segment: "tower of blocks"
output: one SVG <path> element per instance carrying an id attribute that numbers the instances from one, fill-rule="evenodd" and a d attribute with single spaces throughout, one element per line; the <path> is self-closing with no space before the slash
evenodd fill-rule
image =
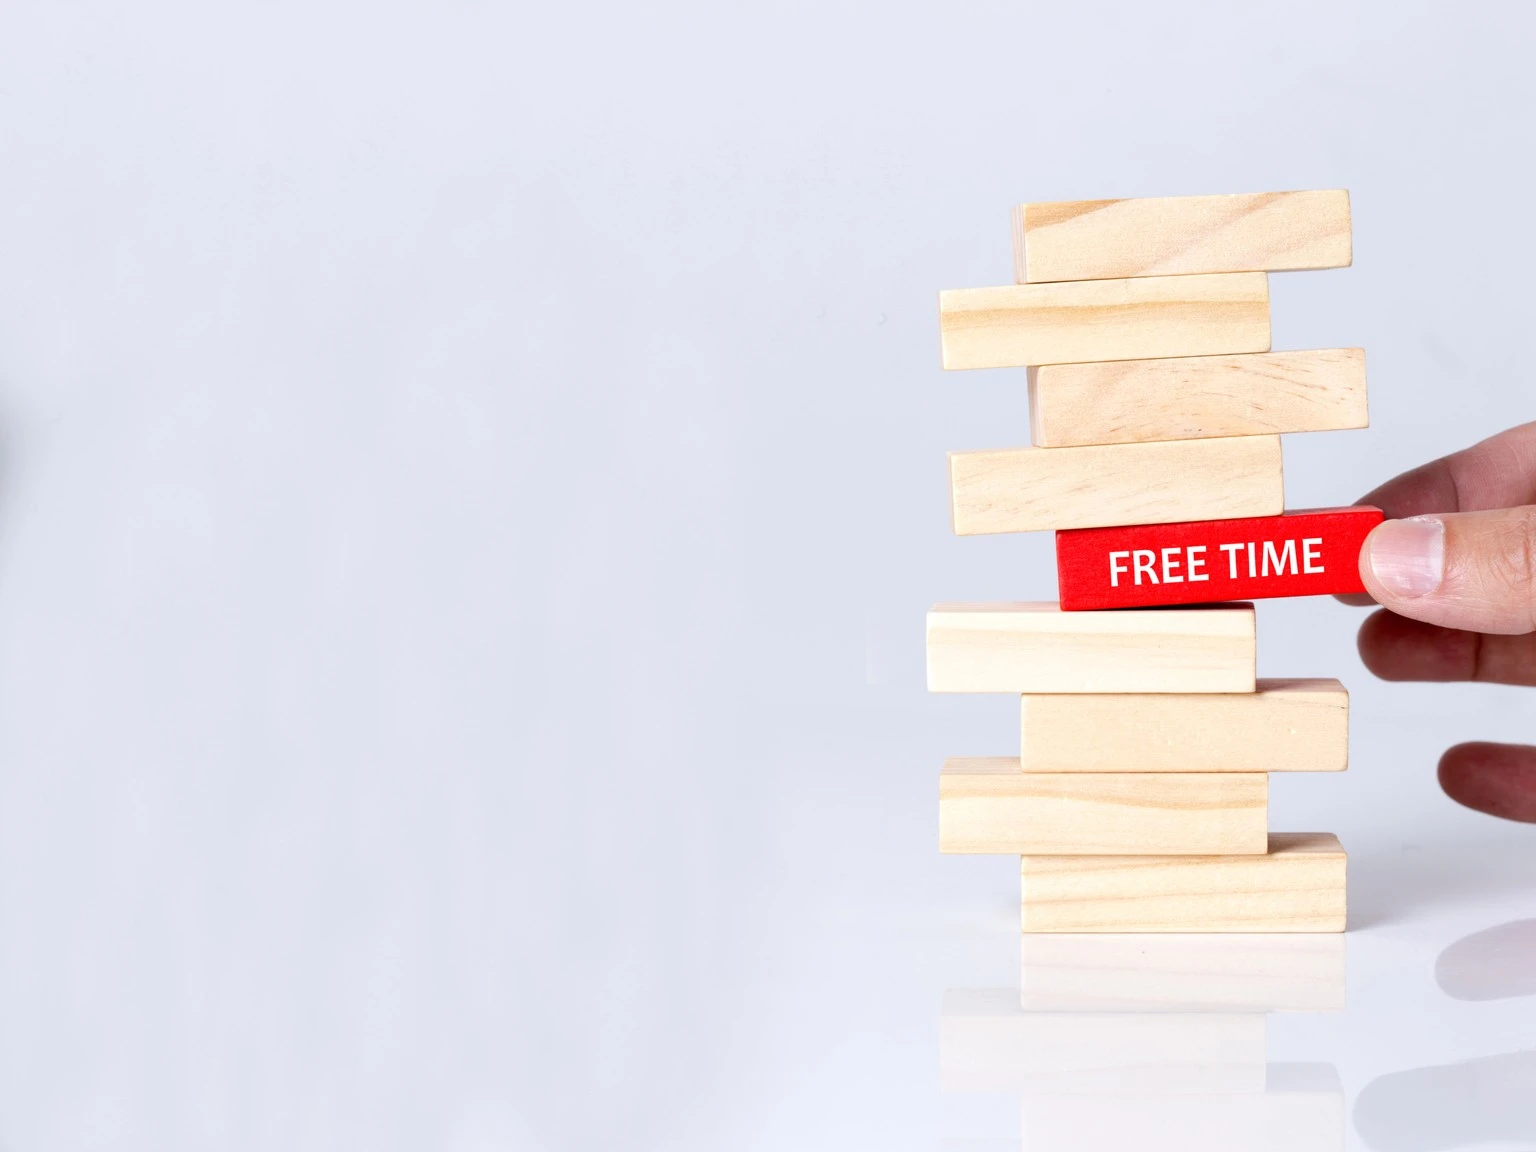
<path id="1" fill-rule="evenodd" d="M 1284 511 L 1280 434 L 1367 426 L 1365 363 L 1361 348 L 1271 352 L 1268 272 L 1348 267 L 1353 256 L 1348 192 L 1307 192 L 1025 204 L 1014 211 L 1015 285 L 941 292 L 940 317 L 944 368 L 1027 368 L 1033 446 L 949 454 L 952 529 L 959 535 L 1055 530 L 1059 602 L 936 605 L 927 617 L 927 675 L 930 692 L 1009 693 L 1020 700 L 1023 734 L 1018 758 L 951 758 L 940 776 L 940 851 L 1019 856 L 1024 933 L 1161 932 L 1340 932 L 1346 925 L 1346 855 L 1333 834 L 1269 832 L 1268 773 L 1342 771 L 1347 765 L 1348 693 L 1336 679 L 1256 680 L 1255 598 L 1358 592 L 1360 544 L 1383 513 L 1363 507 Z"/>

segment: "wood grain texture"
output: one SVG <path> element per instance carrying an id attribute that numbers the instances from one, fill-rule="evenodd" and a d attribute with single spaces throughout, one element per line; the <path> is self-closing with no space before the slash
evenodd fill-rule
<path id="1" fill-rule="evenodd" d="M 1248 693 L 1255 689 L 1256 637 L 1252 605 L 1091 613 L 1063 613 L 1055 603 L 937 604 L 927 615 L 927 677 L 930 692 L 1071 693 Z"/>
<path id="2" fill-rule="evenodd" d="M 1349 694 L 1340 681 L 1329 679 L 1258 680 L 1254 693 L 1173 695 L 1027 694 L 1021 696 L 1022 734 L 1020 764 L 1022 771 L 1052 773 L 1117 773 L 1338 772 L 1347 767 Z"/>
<path id="3" fill-rule="evenodd" d="M 1261 773 L 1184 774 L 1176 773 L 1024 773 L 1017 759 L 953 758 L 944 763 L 940 778 L 940 852 L 960 854 L 1018 854 L 1087 856 L 1261 854 L 1267 850 L 1267 776 Z"/>
<path id="4" fill-rule="evenodd" d="M 1343 348 L 1038 366 L 1027 372 L 1033 444 L 1041 448 L 1365 428 L 1369 423 L 1364 351 L 1357 348 Z"/>
<path id="5" fill-rule="evenodd" d="M 1026 934 L 1022 937 L 1021 1006 L 1025 1011 L 1193 1013 L 1224 1012 L 1342 1012 L 1346 1002 L 1346 940 L 1341 934 Z"/>
<path id="6" fill-rule="evenodd" d="M 957 536 L 1179 522 L 1279 515 L 1284 506 L 1282 453 L 1278 435 L 1064 448 L 1024 448 L 950 453 L 949 458 L 952 527 Z"/>
<path id="7" fill-rule="evenodd" d="M 1023 932 L 1342 932 L 1346 921 L 1346 856 L 1336 837 L 1323 833 L 1278 833 L 1270 835 L 1267 855 L 1187 857 L 1163 856 L 1026 856 L 1021 859 Z"/>
<path id="8" fill-rule="evenodd" d="M 1268 351 L 1271 344 L 1268 281 L 1262 272 L 1220 276 L 1183 276 L 1061 284 L 1018 285 L 942 291 L 939 300 L 943 368 L 949 369 L 992 368 Z"/>
<path id="9" fill-rule="evenodd" d="M 940 1084 L 944 1092 L 1053 1092 L 1072 1093 L 1209 1091 L 1254 1094 L 1264 1092 L 1266 1077 L 1266 1018 L 1263 1014 L 1232 1012 L 1207 1014 L 1027 1012 L 1020 1008 L 1018 989 L 949 989 L 943 993 L 939 1023 Z"/>
<path id="10" fill-rule="evenodd" d="M 1351 214 L 1348 191 L 1341 190 L 1267 193 L 1022 204 L 1013 213 L 1015 276 L 1019 283 L 1102 280 L 1111 278 L 1320 269 L 1348 266 L 1352 260 Z"/>

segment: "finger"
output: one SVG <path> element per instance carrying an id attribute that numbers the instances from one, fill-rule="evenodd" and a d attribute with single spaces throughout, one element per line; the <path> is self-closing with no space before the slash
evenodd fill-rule
<path id="1" fill-rule="evenodd" d="M 1536 503 L 1536 421 L 1506 430 L 1472 446 L 1399 475 L 1361 498 L 1356 504 L 1380 507 L 1389 519 L 1401 519 L 1429 514 L 1477 511 Z M 1367 606 L 1378 602 L 1369 594 L 1347 594 L 1335 598 L 1352 606 Z"/>
<path id="2" fill-rule="evenodd" d="M 1401 615 L 1450 628 L 1505 634 L 1527 633 L 1536 628 L 1536 505 L 1481 512 L 1447 514 L 1386 521 L 1371 531 L 1362 548 L 1359 564 L 1362 582 L 1377 602 Z"/>
<path id="3" fill-rule="evenodd" d="M 1370 672 L 1385 680 L 1438 682 L 1469 681 L 1536 686 L 1536 635 L 1487 635 L 1444 628 L 1399 616 L 1387 611 L 1377 611 L 1362 624 L 1358 638 L 1360 656 Z"/>
<path id="4" fill-rule="evenodd" d="M 1478 511 L 1536 503 L 1536 421 L 1512 428 L 1463 450 L 1411 470 L 1383 484 L 1357 502 L 1380 507 L 1391 520 L 1427 514 Z"/>
<path id="5" fill-rule="evenodd" d="M 1355 607 L 1368 607 L 1375 606 L 1377 602 L 1367 593 L 1336 594 L 1335 599 L 1344 604 Z"/>
<path id="6" fill-rule="evenodd" d="M 1443 789 L 1453 799 L 1469 808 L 1506 819 L 1536 823 L 1536 747 L 1480 742 L 1455 745 L 1443 755 L 1439 763 L 1438 776 Z"/>

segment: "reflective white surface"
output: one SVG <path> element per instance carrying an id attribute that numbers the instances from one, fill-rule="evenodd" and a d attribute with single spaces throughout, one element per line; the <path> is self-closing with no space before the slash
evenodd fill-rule
<path id="1" fill-rule="evenodd" d="M 1159 1096 L 1156 1050 L 1136 1049 L 1138 1112 L 1068 1094 L 943 1091 L 946 992 L 1095 993 L 1021 971 L 1015 863 L 936 854 L 936 774 L 945 755 L 1008 753 L 1019 737 L 1016 703 L 924 694 L 921 615 L 931 601 L 1052 598 L 1050 537 L 953 538 L 947 529 L 944 452 L 1026 442 L 1024 373 L 939 371 L 935 292 L 1008 279 L 1008 207 L 1018 200 L 1347 186 L 1354 197 L 1355 268 L 1271 278 L 1276 348 L 1366 347 L 1372 428 L 1286 440 L 1286 497 L 1294 508 L 1347 502 L 1398 471 L 1531 417 L 1533 17 L 1527 6 L 1369 2 L 569 4 L 6 0 L 0 7 L 0 1146 L 21 1149 L 933 1149 L 950 1139 L 1058 1141 L 1096 1117 L 1100 1143 L 1141 1134 L 1235 1146 L 1279 1108 L 1332 1146 L 1406 1149 L 1529 1144 L 1533 1006 L 1528 921 L 1536 918 L 1536 834 L 1455 809 L 1433 783 L 1440 749 L 1463 739 L 1532 740 L 1533 696 L 1515 689 L 1376 684 L 1354 656 L 1355 611 L 1327 601 L 1260 606 L 1260 674 L 1340 677 L 1353 691 L 1351 770 L 1272 783 L 1273 827 L 1337 832 L 1353 856 L 1343 1007 L 1264 1014 L 1262 1055 L 1246 1022 L 1193 1094 Z M 1096 991 L 1131 1016 L 1152 993 L 1117 962 Z M 1211 978 L 1221 1017 L 1246 1008 L 1241 980 Z M 1325 961 L 1287 995 L 1337 997 Z M 1163 1049 L 1206 1060 L 1165 1011 Z M 1122 1059 L 1110 1034 L 1075 1061 Z"/>
<path id="2" fill-rule="evenodd" d="M 941 1088 L 945 1093 L 1006 1095 L 1020 1104 L 1017 1137 L 991 1134 L 991 1144 L 1029 1149 L 1289 1149 L 1306 1152 L 1353 1147 L 1392 1149 L 1525 1146 L 1536 1136 L 1530 1106 L 1536 1050 L 1499 1051 L 1475 1058 L 1375 1071 L 1360 1040 L 1391 1032 L 1390 1020 L 1372 1017 L 1384 1002 L 1361 987 L 1395 986 L 1390 1012 L 1438 1017 L 1431 999 L 1500 1004 L 1521 1028 L 1530 1029 L 1532 982 L 1534 921 L 1522 919 L 1464 936 L 1440 952 L 1433 969 L 1439 997 L 1415 995 L 1410 985 L 1376 968 L 1346 974 L 1348 961 L 1381 963 L 1371 933 L 1355 937 L 1026 937 L 1019 989 L 956 990 L 946 993 L 941 1011 Z M 954 1149 L 984 1147 L 974 1129 L 1009 1129 L 1011 1117 L 963 1102 L 948 1104 L 946 1124 L 973 1130 L 942 1145 Z M 1473 1011 L 1450 1025 L 1434 1023 L 1439 1044 L 1476 1037 L 1484 1026 Z M 1276 1013 L 1337 1016 L 1326 1029 Z M 1350 1075 L 1368 1077 L 1347 1093 L 1339 1061 Z M 1349 989 L 1368 1006 L 1349 1005 Z"/>

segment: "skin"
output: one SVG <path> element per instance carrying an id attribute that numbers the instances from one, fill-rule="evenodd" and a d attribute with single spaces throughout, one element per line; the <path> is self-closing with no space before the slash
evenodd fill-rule
<path id="1" fill-rule="evenodd" d="M 1390 520 L 1433 514 L 1444 524 L 1444 571 L 1437 587 L 1425 593 L 1406 594 L 1379 579 L 1372 565 L 1372 543 L 1381 535 L 1384 550 L 1392 525 L 1379 526 L 1366 541 L 1359 565 L 1369 597 L 1344 597 L 1350 603 L 1381 605 L 1359 629 L 1359 651 L 1366 666 L 1382 679 L 1400 681 L 1469 681 L 1536 686 L 1536 422 L 1513 428 L 1469 448 L 1402 474 L 1361 499 L 1361 503 L 1380 506 Z M 1536 747 L 1477 742 L 1452 746 L 1439 760 L 1439 781 L 1448 795 L 1470 808 L 1509 819 L 1536 823 Z"/>

